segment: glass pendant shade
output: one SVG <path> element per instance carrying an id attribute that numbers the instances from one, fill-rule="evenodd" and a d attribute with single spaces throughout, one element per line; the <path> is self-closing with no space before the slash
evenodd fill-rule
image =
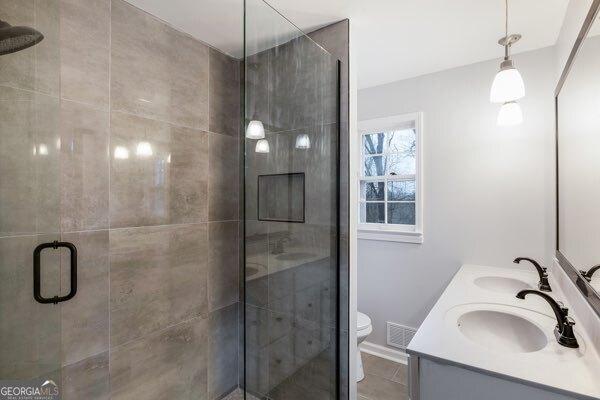
<path id="1" fill-rule="evenodd" d="M 523 80 L 521 75 L 517 69 L 513 67 L 509 68 L 501 69 L 496 75 L 494 79 L 490 93 L 490 101 L 493 103 L 504 103 L 517 100 L 525 96 L 525 89 Z"/>
<path id="2" fill-rule="evenodd" d="M 253 120 L 249 122 L 246 132 L 246 137 L 249 139 L 264 139 L 265 137 L 265 132 L 264 127 L 261 121 L 257 120 Z"/>
<path id="3" fill-rule="evenodd" d="M 508 102 L 502 105 L 498 115 L 497 122 L 498 126 L 513 126 L 521 124 L 523 122 L 523 118 L 522 111 L 519 104 L 513 101 L 512 102 Z"/>
<path id="4" fill-rule="evenodd" d="M 257 141 L 255 149 L 255 152 L 260 153 L 269 153 L 270 149 L 269 142 L 265 139 L 261 139 Z"/>
<path id="5" fill-rule="evenodd" d="M 296 137 L 296 140 L 295 145 L 296 149 L 310 149 L 310 139 L 308 135 L 306 134 L 301 134 Z"/>

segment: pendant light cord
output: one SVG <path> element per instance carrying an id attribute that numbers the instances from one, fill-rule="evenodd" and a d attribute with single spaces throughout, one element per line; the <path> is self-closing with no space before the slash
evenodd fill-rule
<path id="1" fill-rule="evenodd" d="M 508 37 L 508 0 L 505 0 L 505 37 Z"/>
<path id="2" fill-rule="evenodd" d="M 505 55 L 504 60 L 508 60 L 510 55 L 509 52 L 510 45 L 508 43 L 508 0 L 505 0 L 505 39 L 504 37 L 505 43 Z"/>

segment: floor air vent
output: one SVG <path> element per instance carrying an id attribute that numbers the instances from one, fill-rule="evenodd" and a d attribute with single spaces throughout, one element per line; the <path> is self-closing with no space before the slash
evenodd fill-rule
<path id="1" fill-rule="evenodd" d="M 416 333 L 416 329 L 391 322 L 387 322 L 387 345 L 395 347 L 405 350 L 408 345 L 415 334 Z"/>

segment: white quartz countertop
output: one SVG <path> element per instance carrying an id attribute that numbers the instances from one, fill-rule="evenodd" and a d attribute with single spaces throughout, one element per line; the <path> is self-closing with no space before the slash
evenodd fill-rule
<path id="1" fill-rule="evenodd" d="M 572 349 L 559 345 L 554 336 L 555 316 L 548 302 L 535 295 L 528 295 L 524 300 L 516 299 L 516 291 L 485 288 L 475 282 L 484 282 L 487 277 L 505 277 L 525 282 L 537 291 L 538 274 L 524 264 L 516 268 L 504 268 L 470 265 L 462 266 L 436 303 L 410 343 L 407 350 L 411 354 L 459 365 L 474 370 L 580 398 L 600 399 L 600 356 L 581 323 L 575 325 L 575 333 L 580 345 L 580 349 Z M 474 340 L 461 332 L 461 315 L 476 310 L 498 311 L 525 318 L 541 329 L 546 336 L 547 344 L 543 340 L 542 348 L 532 351 L 507 351 L 506 345 L 511 343 L 502 330 L 494 330 L 493 324 L 484 324 L 476 329 L 489 329 L 482 336 L 488 341 L 482 345 L 479 337 Z M 549 295 L 569 306 L 558 286 L 554 285 Z M 576 323 L 578 316 L 571 314 Z"/>

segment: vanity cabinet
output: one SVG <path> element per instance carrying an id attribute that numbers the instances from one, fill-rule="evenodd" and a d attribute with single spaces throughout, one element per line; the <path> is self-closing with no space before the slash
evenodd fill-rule
<path id="1" fill-rule="evenodd" d="M 409 360 L 409 396 L 411 400 L 521 400 L 570 400 L 578 398 L 566 394 L 562 394 L 521 382 L 491 375 L 448 363 L 441 362 L 411 354 Z M 590 397 L 579 397 L 583 400 Z"/>

